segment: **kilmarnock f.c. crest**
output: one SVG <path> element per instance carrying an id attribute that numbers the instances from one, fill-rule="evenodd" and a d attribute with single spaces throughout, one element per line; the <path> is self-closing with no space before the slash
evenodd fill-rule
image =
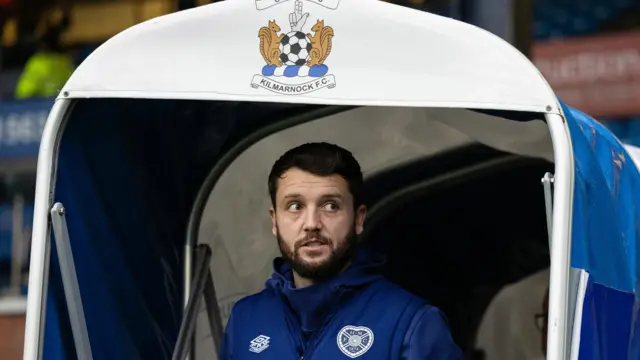
<path id="1" fill-rule="evenodd" d="M 373 344 L 374 338 L 374 334 L 368 327 L 347 325 L 340 330 L 337 337 L 337 344 L 340 350 L 346 355 L 351 358 L 356 358 L 366 353 L 370 349 Z"/>
<path id="2" fill-rule="evenodd" d="M 276 19 L 271 20 L 258 30 L 259 46 L 259 51 L 265 63 L 260 74 L 254 76 L 251 84 L 253 88 L 261 87 L 277 93 L 293 95 L 309 93 L 324 88 L 332 89 L 336 85 L 334 76 L 329 74 L 329 68 L 325 62 L 331 53 L 334 34 L 333 28 L 325 24 L 324 19 L 319 19 L 309 27 L 310 32 L 305 32 L 305 26 L 309 17 L 309 13 L 303 13 L 303 0 L 295 0 L 293 12 L 289 14 L 290 31 L 283 31 Z M 280 4 L 289 2 L 289 0 L 255 0 L 259 11 Z M 340 0 L 305 0 L 330 9 L 336 9 Z"/>

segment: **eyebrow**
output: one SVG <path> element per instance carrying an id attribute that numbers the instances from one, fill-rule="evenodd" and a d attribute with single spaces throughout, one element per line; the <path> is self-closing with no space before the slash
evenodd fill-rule
<path id="1" fill-rule="evenodd" d="M 327 194 L 320 197 L 323 199 L 343 199 L 344 197 L 342 194 L 338 193 L 330 193 L 332 194 Z"/>
<path id="2" fill-rule="evenodd" d="M 285 195 L 283 199 L 296 199 L 301 197 L 301 195 L 297 193 L 292 193 L 294 194 L 289 194 Z"/>
<path id="3" fill-rule="evenodd" d="M 321 196 L 321 199 L 343 199 L 344 197 L 342 194 L 338 193 L 329 193 L 331 194 L 326 194 Z M 283 199 L 287 200 L 298 199 L 302 197 L 302 195 L 298 193 L 291 193 L 293 194 L 288 194 L 283 197 Z"/>

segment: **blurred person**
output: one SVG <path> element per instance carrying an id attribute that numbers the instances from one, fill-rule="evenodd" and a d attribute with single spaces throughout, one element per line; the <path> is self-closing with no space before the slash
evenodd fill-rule
<path id="1" fill-rule="evenodd" d="M 0 0 L 0 39 L 3 39 L 4 35 L 4 29 L 7 22 L 13 10 L 14 4 L 15 4 L 14 0 Z"/>
<path id="2" fill-rule="evenodd" d="M 549 288 L 546 289 L 543 299 L 542 308 L 542 312 L 536 315 L 536 324 L 540 330 L 541 338 L 541 347 L 543 355 L 539 360 L 543 360 L 546 358 L 547 348 L 547 337 L 548 333 L 547 330 L 548 322 L 549 300 Z"/>
<path id="3" fill-rule="evenodd" d="M 219 359 L 253 359 L 258 353 L 261 359 L 335 359 L 363 357 L 369 359 L 462 360 L 462 353 L 453 341 L 443 314 L 425 301 L 383 278 L 379 270 L 384 260 L 357 245 L 357 236 L 362 233 L 367 208 L 363 203 L 364 182 L 360 166 L 350 152 L 336 145 L 324 143 L 307 143 L 288 151 L 274 163 L 268 178 L 268 187 L 272 203 L 270 214 L 273 234 L 276 238 L 282 255 L 274 260 L 274 273 L 266 283 L 266 288 L 257 294 L 241 299 L 233 308 L 226 327 Z"/>
<path id="4" fill-rule="evenodd" d="M 494 298 L 485 312 L 477 334 L 475 348 L 481 350 L 485 355 L 485 360 L 538 360 L 545 355 L 541 352 L 539 330 L 532 319 L 539 317 L 540 301 L 549 285 L 550 268 L 545 268 L 513 284 L 504 287 Z"/>
<path id="5" fill-rule="evenodd" d="M 65 53 L 62 48 L 61 41 L 62 32 L 69 26 L 69 18 L 65 15 L 59 24 L 48 27 L 46 33 L 38 40 L 38 50 L 28 60 L 16 86 L 15 97 L 18 99 L 41 98 L 46 98 L 55 97 L 74 71 L 74 65 L 72 57 Z"/>

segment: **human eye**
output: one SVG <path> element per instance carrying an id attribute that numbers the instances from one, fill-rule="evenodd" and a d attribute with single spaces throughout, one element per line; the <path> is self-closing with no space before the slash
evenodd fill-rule
<path id="1" fill-rule="evenodd" d="M 337 204 L 333 202 L 329 202 L 324 205 L 324 209 L 331 212 L 337 211 L 339 208 Z"/>
<path id="2" fill-rule="evenodd" d="M 290 202 L 287 207 L 287 211 L 294 212 L 300 211 L 301 207 L 300 203 L 296 202 Z"/>

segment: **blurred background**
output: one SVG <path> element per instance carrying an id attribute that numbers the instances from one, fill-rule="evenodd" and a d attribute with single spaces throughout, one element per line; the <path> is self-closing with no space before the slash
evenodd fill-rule
<path id="1" fill-rule="evenodd" d="M 41 133 L 54 97 L 75 68 L 98 46 L 115 34 L 137 23 L 165 14 L 215 2 L 210 0 L 0 0 L 0 357 L 5 360 L 16 360 L 22 357 L 24 322 L 37 155 Z M 595 117 L 609 127 L 624 142 L 640 145 L 640 0 L 396 0 L 391 2 L 461 20 L 486 29 L 512 43 L 535 63 L 559 96 L 567 103 Z"/>

